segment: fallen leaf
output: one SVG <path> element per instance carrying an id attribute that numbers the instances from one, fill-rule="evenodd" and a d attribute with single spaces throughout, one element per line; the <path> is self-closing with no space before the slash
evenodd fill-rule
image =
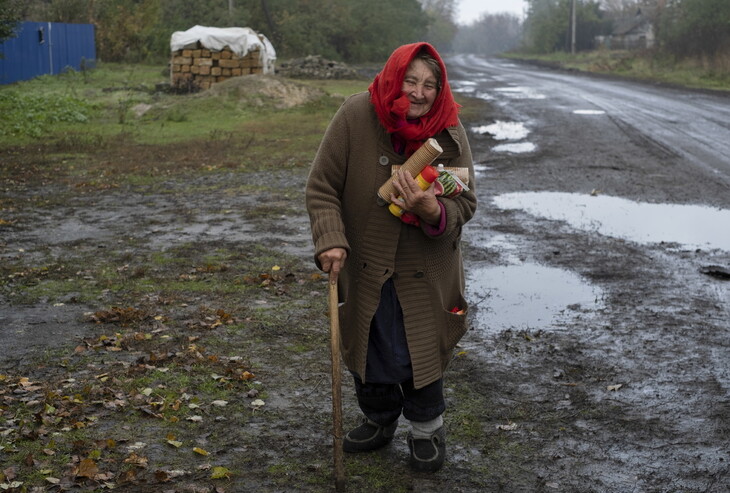
<path id="1" fill-rule="evenodd" d="M 623 387 L 623 384 L 614 384 L 616 385 L 611 385 L 607 386 L 607 390 L 610 391 L 616 391 Z"/>
<path id="2" fill-rule="evenodd" d="M 140 456 L 135 453 L 131 453 L 124 461 L 124 463 L 131 464 L 137 466 L 141 468 L 146 468 L 148 464 L 148 458 L 146 457 Z"/>
<path id="3" fill-rule="evenodd" d="M 1 474 L 4 476 L 4 481 L 11 481 L 17 477 L 17 474 L 15 466 L 10 466 L 10 467 L 3 469 Z"/>
<path id="4" fill-rule="evenodd" d="M 186 420 L 194 422 L 202 422 L 203 420 L 202 416 L 196 415 L 186 418 Z"/>
<path id="5" fill-rule="evenodd" d="M 222 407 L 226 406 L 228 403 L 228 401 L 222 400 L 216 400 L 211 403 L 211 404 L 215 406 Z"/>
<path id="6" fill-rule="evenodd" d="M 80 462 L 75 473 L 75 476 L 80 477 L 85 477 L 93 479 L 99 472 L 95 462 L 91 459 L 87 458 Z"/>
<path id="7" fill-rule="evenodd" d="M 193 450 L 195 453 L 205 456 L 211 455 L 207 451 L 203 449 L 198 447 L 194 447 Z"/>
<path id="8" fill-rule="evenodd" d="M 214 467 L 211 475 L 211 479 L 221 479 L 226 478 L 226 479 L 230 478 L 231 474 L 230 470 L 224 467 L 220 466 L 215 466 L 217 467 Z"/>
<path id="9" fill-rule="evenodd" d="M 183 444 L 183 442 L 174 440 L 167 440 L 167 443 L 177 448 L 181 447 Z"/>
<path id="10" fill-rule="evenodd" d="M 257 408 L 261 407 L 265 405 L 265 403 L 264 401 L 260 399 L 256 399 L 250 404 L 254 407 Z"/>
<path id="11" fill-rule="evenodd" d="M 255 376 L 253 373 L 252 373 L 248 371 L 244 371 L 241 377 L 241 379 L 246 380 L 250 380 L 256 377 Z"/>
<path id="12" fill-rule="evenodd" d="M 170 480 L 171 479 L 169 475 L 166 471 L 161 470 L 157 470 L 156 472 L 155 470 L 155 479 L 159 482 L 166 482 Z"/>
<path id="13" fill-rule="evenodd" d="M 515 423 L 510 423 L 506 425 L 497 425 L 496 428 L 503 431 L 514 431 L 519 426 Z"/>

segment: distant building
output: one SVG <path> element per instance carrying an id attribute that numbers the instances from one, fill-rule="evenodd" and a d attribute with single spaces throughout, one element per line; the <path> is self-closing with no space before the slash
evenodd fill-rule
<path id="1" fill-rule="evenodd" d="M 643 9 L 639 8 L 633 16 L 617 20 L 614 25 L 614 28 L 611 34 L 607 36 L 596 36 L 596 44 L 600 47 L 611 49 L 623 49 L 627 50 L 652 48 L 655 43 L 655 38 L 654 27 L 650 17 L 646 12 L 646 8 Z"/>

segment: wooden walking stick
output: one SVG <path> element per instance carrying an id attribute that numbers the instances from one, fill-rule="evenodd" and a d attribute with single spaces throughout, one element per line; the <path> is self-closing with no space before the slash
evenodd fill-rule
<path id="1" fill-rule="evenodd" d="M 336 492 L 343 492 L 345 487 L 345 477 L 343 455 L 342 406 L 341 379 L 340 329 L 339 325 L 338 306 L 337 275 L 330 271 L 329 278 L 329 305 L 330 333 L 332 385 L 333 443 L 333 450 L 335 481 Z"/>

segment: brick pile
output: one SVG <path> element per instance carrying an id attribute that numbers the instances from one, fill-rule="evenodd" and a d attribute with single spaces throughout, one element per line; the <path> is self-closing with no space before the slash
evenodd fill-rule
<path id="1" fill-rule="evenodd" d="M 185 47 L 184 49 L 173 51 L 171 59 L 171 86 L 178 90 L 192 91 L 209 89 L 212 85 L 238 76 L 264 73 L 264 63 L 258 48 L 253 49 L 241 58 L 226 46 L 220 51 L 210 50 L 202 47 L 198 41 L 197 45 Z"/>

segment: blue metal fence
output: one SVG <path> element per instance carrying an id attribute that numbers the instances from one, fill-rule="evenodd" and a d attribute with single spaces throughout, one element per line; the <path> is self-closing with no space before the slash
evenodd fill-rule
<path id="1" fill-rule="evenodd" d="M 59 74 L 69 67 L 80 71 L 84 65 L 87 69 L 95 63 L 96 57 L 94 26 L 90 24 L 74 24 L 43 22 L 20 22 L 17 31 L 18 35 L 0 44 L 0 53 L 4 56 L 0 60 L 0 84 L 6 84 L 29 79 L 46 74 Z"/>

